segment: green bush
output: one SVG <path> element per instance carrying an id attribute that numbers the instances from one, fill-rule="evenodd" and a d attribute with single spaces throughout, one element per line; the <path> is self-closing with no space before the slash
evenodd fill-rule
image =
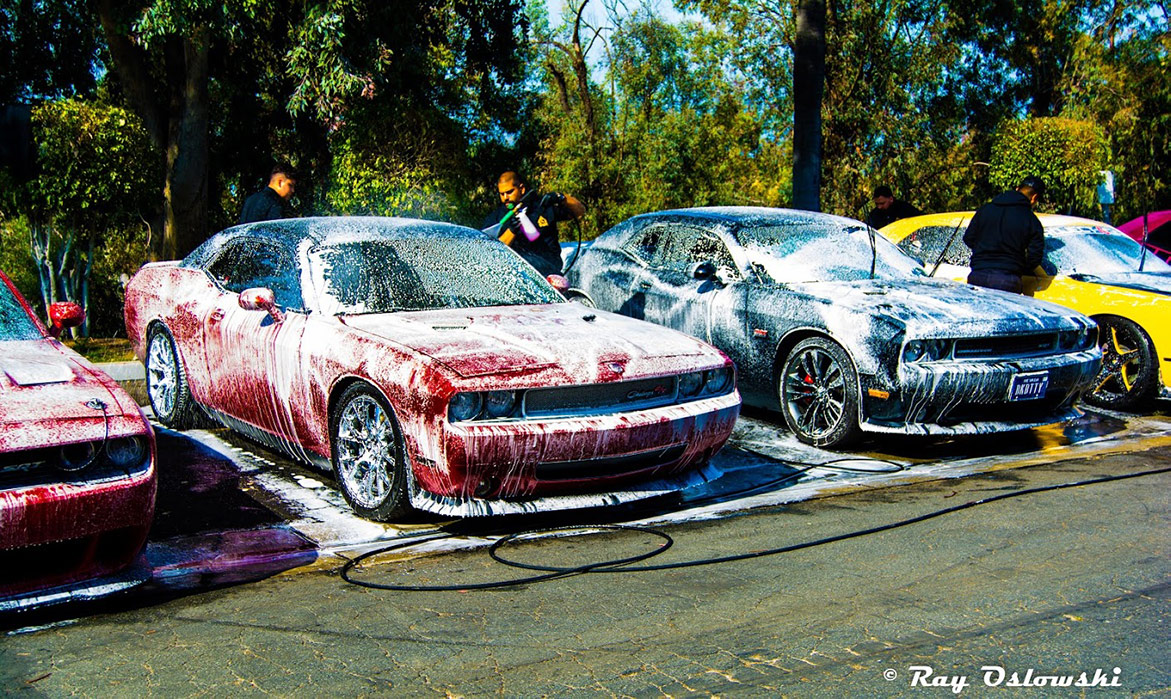
<path id="1" fill-rule="evenodd" d="M 1099 181 L 1099 171 L 1106 169 L 1107 155 L 1106 139 L 1099 126 L 1089 122 L 1063 118 L 1035 118 L 1009 122 L 1002 126 L 993 144 L 989 176 L 992 184 L 1002 189 L 1013 189 L 1028 175 L 1039 175 L 1045 182 L 1048 190 L 1042 206 L 1048 210 L 1084 216 L 1097 216 L 1096 187 Z"/>

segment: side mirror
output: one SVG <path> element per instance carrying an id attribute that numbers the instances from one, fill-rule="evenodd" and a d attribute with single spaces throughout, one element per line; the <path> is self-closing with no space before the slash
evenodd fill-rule
<path id="1" fill-rule="evenodd" d="M 240 293 L 238 303 L 242 309 L 251 311 L 256 310 L 265 311 L 277 322 L 283 321 L 283 314 L 275 302 L 275 295 L 271 289 L 263 287 L 245 289 Z"/>
<path id="2" fill-rule="evenodd" d="M 49 314 L 51 325 L 49 331 L 51 336 L 55 338 L 59 337 L 64 328 L 78 327 L 84 322 L 85 316 L 83 308 L 76 302 L 67 301 L 52 303 L 49 308 Z"/>
<path id="3" fill-rule="evenodd" d="M 713 278 L 716 274 L 717 269 L 714 263 L 710 261 L 697 262 L 691 266 L 691 275 L 694 279 L 701 280 L 705 280 Z"/>

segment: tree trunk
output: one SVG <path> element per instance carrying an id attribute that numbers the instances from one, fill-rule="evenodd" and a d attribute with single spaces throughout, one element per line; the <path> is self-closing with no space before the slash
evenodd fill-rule
<path id="1" fill-rule="evenodd" d="M 165 211 L 162 259 L 176 259 L 184 256 L 200 244 L 207 236 L 207 184 L 209 160 L 208 67 L 209 46 L 205 30 L 199 30 L 192 39 L 182 40 L 181 55 L 168 60 L 180 60 L 183 67 L 182 82 L 174 85 L 170 111 L 166 155 Z"/>
<path id="2" fill-rule="evenodd" d="M 99 0 L 99 15 L 113 62 L 112 66 L 134 111 L 139 115 L 156 146 L 164 153 L 163 210 L 163 231 L 157 240 L 152 241 L 152 258 L 157 259 L 174 259 L 185 255 L 205 239 L 207 234 L 207 184 L 209 161 L 208 83 L 210 38 L 207 29 L 198 29 L 189 37 L 169 37 L 160 48 L 161 59 L 153 56 L 131 37 L 133 21 L 125 6 L 112 0 Z"/>
<path id="3" fill-rule="evenodd" d="M 820 212 L 821 160 L 822 140 L 821 111 L 825 77 L 825 40 L 826 6 L 824 0 L 799 0 L 797 12 L 793 81 L 794 107 L 794 147 L 792 179 L 793 183 L 793 208 Z"/>

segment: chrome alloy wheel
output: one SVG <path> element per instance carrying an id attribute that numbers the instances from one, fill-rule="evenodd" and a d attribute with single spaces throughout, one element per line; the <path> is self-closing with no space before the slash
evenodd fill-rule
<path id="1" fill-rule="evenodd" d="M 393 481 L 398 456 L 394 428 L 390 418 L 376 399 L 366 394 L 358 394 L 345 404 L 337 423 L 337 475 L 344 489 L 357 506 L 373 509 L 381 507 L 396 485 Z"/>
<path id="2" fill-rule="evenodd" d="M 156 415 L 168 417 L 174 414 L 179 371 L 175 351 L 168 335 L 163 332 L 155 332 L 150 341 L 145 364 L 147 379 L 148 396 Z"/>
<path id="3" fill-rule="evenodd" d="M 843 419 L 846 399 L 846 381 L 843 369 L 830 354 L 818 347 L 807 347 L 789 361 L 784 380 L 785 409 L 802 434 L 814 439 L 822 438 L 836 429 Z"/>

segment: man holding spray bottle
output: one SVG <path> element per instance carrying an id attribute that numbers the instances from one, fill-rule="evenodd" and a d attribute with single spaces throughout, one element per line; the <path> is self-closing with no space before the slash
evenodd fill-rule
<path id="1" fill-rule="evenodd" d="M 523 179 L 514 171 L 507 171 L 500 176 L 497 187 L 502 204 L 486 218 L 482 228 L 493 232 L 503 242 L 511 247 L 544 276 L 561 273 L 562 261 L 557 225 L 557 221 L 578 218 L 585 213 L 585 206 L 573 196 L 551 193 L 542 196 L 535 190 L 529 191 Z"/>

